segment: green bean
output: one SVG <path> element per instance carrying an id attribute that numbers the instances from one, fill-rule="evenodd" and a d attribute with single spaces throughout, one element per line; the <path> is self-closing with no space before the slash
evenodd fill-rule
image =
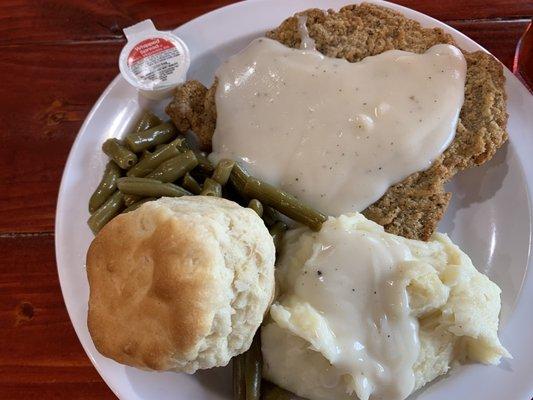
<path id="1" fill-rule="evenodd" d="M 232 185 L 240 195 L 244 195 L 244 189 L 247 180 L 249 176 L 245 169 L 238 163 L 235 163 L 232 169 L 229 180 Z"/>
<path id="2" fill-rule="evenodd" d="M 115 191 L 117 187 L 117 180 L 121 175 L 121 170 L 113 161 L 109 161 L 106 166 L 104 173 L 100 182 L 96 189 L 92 195 L 89 201 L 89 212 L 92 213 L 96 211 Z"/>
<path id="3" fill-rule="evenodd" d="M 319 231 L 323 222 L 327 220 L 326 216 L 301 202 L 293 196 L 253 177 L 249 177 L 246 182 L 244 189 L 244 193 L 251 198 L 256 198 L 263 203 L 270 206 L 294 220 L 308 226 L 315 231 Z"/>
<path id="4" fill-rule="evenodd" d="M 184 138 L 178 138 L 170 143 L 165 145 L 159 149 L 145 156 L 135 165 L 128 171 L 127 176 L 138 177 L 143 177 L 150 173 L 162 163 L 165 161 L 178 155 L 183 151 L 185 151 Z"/>
<path id="5" fill-rule="evenodd" d="M 159 125 L 141 132 L 132 132 L 126 136 L 125 141 L 129 148 L 136 153 L 155 146 L 169 141 L 177 134 L 177 130 L 171 122 L 166 122 Z"/>
<path id="6" fill-rule="evenodd" d="M 145 150 L 141 153 L 141 155 L 139 159 L 139 163 L 141 162 L 148 157 L 153 154 L 151 151 Z M 127 172 L 129 173 L 131 170 Z M 134 166 L 135 167 L 137 164 Z"/>
<path id="7" fill-rule="evenodd" d="M 200 194 L 206 196 L 221 197 L 222 195 L 222 187 L 219 182 L 216 181 L 210 178 L 207 178 L 204 183 L 203 188 Z"/>
<path id="8" fill-rule="evenodd" d="M 192 176 L 188 171 L 184 176 L 183 180 L 182 185 L 185 189 L 191 192 L 196 195 L 200 194 L 202 190 L 202 188 L 198 182 Z"/>
<path id="9" fill-rule="evenodd" d="M 87 222 L 90 228 L 94 234 L 97 234 L 103 227 L 106 224 L 118 214 L 119 214 L 124 206 L 124 201 L 122 192 L 117 191 L 107 199 L 90 217 Z"/>
<path id="10" fill-rule="evenodd" d="M 144 197 L 180 197 L 186 195 L 191 195 L 191 193 L 180 187 L 171 183 L 163 183 L 157 180 L 145 178 L 129 177 L 119 178 L 117 185 L 119 189 L 122 193 Z"/>
<path id="11" fill-rule="evenodd" d="M 279 250 L 282 239 L 285 233 L 288 228 L 286 224 L 285 223 L 281 221 L 277 221 L 270 229 L 269 231 L 273 239 L 276 249 L 277 250 Z"/>
<path id="12" fill-rule="evenodd" d="M 260 334 L 256 334 L 249 350 L 244 355 L 245 359 L 244 368 L 245 386 L 246 400 L 260 400 L 262 370 L 261 366 L 262 362 L 261 355 Z"/>
<path id="13" fill-rule="evenodd" d="M 177 147 L 181 154 L 182 153 L 187 151 L 190 150 L 190 149 L 187 143 L 187 140 L 184 136 L 180 137 L 171 142 L 173 144 Z"/>
<path id="14" fill-rule="evenodd" d="M 260 201 L 256 199 L 252 199 L 248 204 L 248 208 L 250 208 L 257 213 L 259 217 L 262 217 L 263 213 L 263 207 Z"/>
<path id="15" fill-rule="evenodd" d="M 198 168 L 204 172 L 208 174 L 212 174 L 214 170 L 214 166 L 213 165 L 208 159 L 206 153 L 205 153 L 201 151 L 195 151 L 195 154 L 198 160 Z"/>
<path id="16" fill-rule="evenodd" d="M 155 115 L 151 112 L 147 111 L 142 114 L 141 118 L 137 121 L 134 127 L 133 132 L 140 132 L 161 124 L 161 120 Z"/>
<path id="17" fill-rule="evenodd" d="M 232 170 L 235 164 L 233 160 L 224 159 L 219 161 L 212 175 L 212 179 L 218 182 L 222 185 L 226 184 L 230 176 Z"/>
<path id="18" fill-rule="evenodd" d="M 233 400 L 246 400 L 246 388 L 244 378 L 245 355 L 241 353 L 241 355 L 234 357 L 232 361 L 233 363 Z"/>
<path id="19" fill-rule="evenodd" d="M 103 143 L 102 148 L 103 152 L 107 155 L 121 168 L 126 170 L 132 167 L 137 161 L 137 156 L 127 148 L 121 144 L 121 142 L 117 139 L 108 139 Z"/>
<path id="20" fill-rule="evenodd" d="M 140 196 L 132 195 L 128 194 L 124 194 L 123 199 L 124 197 L 124 202 L 126 207 L 129 207 L 142 199 Z"/>
<path id="21" fill-rule="evenodd" d="M 127 213 L 133 211 L 137 209 L 142 205 L 147 202 L 157 200 L 156 198 L 151 197 L 149 198 L 145 198 L 138 201 L 134 203 L 125 209 L 122 213 Z"/>
<path id="22" fill-rule="evenodd" d="M 263 205 L 263 213 L 262 218 L 264 221 L 266 226 L 270 228 L 271 227 L 277 222 L 283 218 L 281 213 L 269 206 Z"/>
<path id="23" fill-rule="evenodd" d="M 167 160 L 162 163 L 153 171 L 146 176 L 146 178 L 156 179 L 162 182 L 173 182 L 180 178 L 198 165 L 198 161 L 193 152 L 189 150 L 187 151 Z"/>

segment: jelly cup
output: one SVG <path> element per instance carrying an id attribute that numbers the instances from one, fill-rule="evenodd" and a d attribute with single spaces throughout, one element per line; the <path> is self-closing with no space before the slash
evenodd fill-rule
<path id="1" fill-rule="evenodd" d="M 190 62 L 190 54 L 187 45 L 178 37 L 170 32 L 158 31 L 151 20 L 146 20 L 123 30 L 128 42 L 122 50 L 119 59 L 119 66 L 122 76 L 144 96 L 150 99 L 159 100 L 169 96 L 175 87 L 185 81 Z"/>

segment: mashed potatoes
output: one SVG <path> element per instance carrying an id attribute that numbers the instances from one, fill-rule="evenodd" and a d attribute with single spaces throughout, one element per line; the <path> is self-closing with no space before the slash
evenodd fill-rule
<path id="1" fill-rule="evenodd" d="M 401 399 L 448 370 L 452 361 L 470 360 L 490 364 L 497 364 L 502 356 L 510 356 L 498 340 L 497 333 L 500 304 L 500 289 L 485 276 L 477 271 L 468 257 L 443 234 L 435 234 L 429 243 L 411 240 L 385 233 L 382 227 L 366 219 L 360 213 L 329 219 L 318 234 L 302 228 L 287 234 L 278 266 L 277 278 L 281 295 L 271 309 L 270 318 L 262 331 L 262 340 L 265 377 L 282 387 L 311 400 L 373 398 Z"/>

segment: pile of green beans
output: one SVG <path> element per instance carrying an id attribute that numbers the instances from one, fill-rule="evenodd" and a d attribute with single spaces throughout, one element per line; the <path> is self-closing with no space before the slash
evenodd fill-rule
<path id="1" fill-rule="evenodd" d="M 278 252 L 284 233 L 288 228 L 280 213 L 317 231 L 326 219 L 325 215 L 307 206 L 293 196 L 253 177 L 239 164 L 232 160 L 220 160 L 216 166 L 211 163 L 205 153 L 190 148 L 184 136 L 180 135 L 172 122 L 163 122 L 151 112 L 145 112 L 124 140 L 108 139 L 102 146 L 103 151 L 110 158 L 101 180 L 89 201 L 90 217 L 87 224 L 96 235 L 106 224 L 118 214 L 133 211 L 145 203 L 164 196 L 176 197 L 198 195 L 225 197 L 253 210 L 262 219 L 268 228 Z M 234 391 L 236 400 L 291 400 L 293 395 L 271 384 L 266 384 L 261 394 L 261 351 L 258 333 L 248 351 L 234 359 Z"/>
<path id="2" fill-rule="evenodd" d="M 101 180 L 89 201 L 89 211 L 91 215 L 88 221 L 88 225 L 95 234 L 101 230 L 103 226 L 121 212 L 133 211 L 145 202 L 164 196 L 172 196 L 176 197 L 193 194 L 175 183 L 194 169 L 199 163 L 195 153 L 188 148 L 184 137 L 178 137 L 178 132 L 172 122 L 162 122 L 156 115 L 146 111 L 135 124 L 132 131 L 122 141 L 114 138 L 106 140 L 102 146 L 103 152 L 110 158 Z"/>

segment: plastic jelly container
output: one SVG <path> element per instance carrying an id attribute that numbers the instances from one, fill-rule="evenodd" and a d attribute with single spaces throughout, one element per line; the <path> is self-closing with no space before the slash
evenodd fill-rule
<path id="1" fill-rule="evenodd" d="M 119 66 L 122 76 L 144 96 L 151 99 L 159 100 L 171 95 L 174 88 L 186 80 L 186 74 L 190 64 L 190 55 L 188 47 L 180 38 L 170 32 L 158 31 L 151 20 L 145 20 L 123 30 L 128 42 L 122 50 L 119 59 Z"/>

